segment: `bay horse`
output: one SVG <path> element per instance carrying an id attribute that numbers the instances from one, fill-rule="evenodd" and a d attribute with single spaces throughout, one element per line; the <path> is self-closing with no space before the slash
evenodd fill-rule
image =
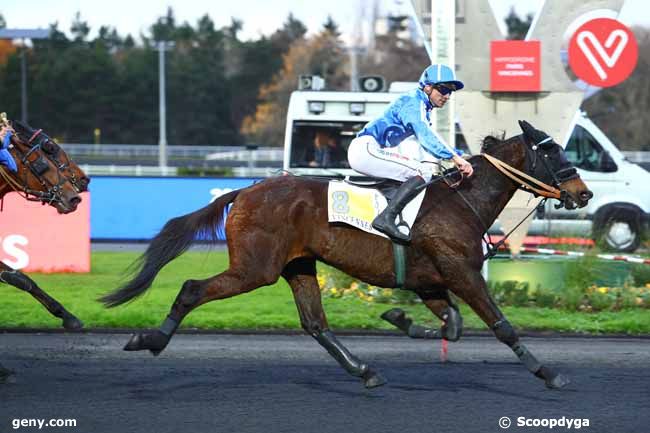
<path id="1" fill-rule="evenodd" d="M 224 195 L 200 210 L 168 221 L 140 258 L 138 273 L 125 285 L 101 298 L 107 307 L 113 307 L 134 299 L 148 289 L 161 268 L 184 252 L 198 237 L 213 236 L 225 224 L 230 264 L 226 271 L 205 280 L 186 280 L 160 329 L 133 334 L 124 350 L 149 350 L 156 356 L 165 348 L 184 317 L 197 307 L 210 301 L 231 297 L 274 283 L 282 276 L 291 287 L 303 329 L 320 343 L 348 373 L 359 378 L 367 388 L 383 385 L 385 380 L 379 373 L 350 353 L 330 329 L 321 302 L 321 293 L 316 276 L 316 260 L 337 268 L 355 278 L 379 287 L 396 287 L 397 278 L 393 258 L 393 247 L 390 240 L 366 233 L 350 226 L 328 223 L 328 182 L 318 179 L 290 176 L 279 176 Z M 412 229 L 412 242 L 406 246 L 406 276 L 402 288 L 415 292 L 435 315 L 444 321 L 455 308 L 448 295 L 449 290 L 469 305 L 494 333 L 497 339 L 509 346 L 528 369 L 552 388 L 559 388 L 569 383 L 567 378 L 540 363 L 519 339 L 518 335 L 491 298 L 481 273 L 483 263 L 482 238 L 521 184 L 506 176 L 487 160 L 491 156 L 563 192 L 556 195 L 567 208 L 584 207 L 593 195 L 582 181 L 561 147 L 546 134 L 520 120 L 523 134 L 504 140 L 491 136 L 484 138 L 481 155 L 470 157 L 476 173 L 456 187 L 442 182 L 430 184 Z M 225 209 L 231 205 L 226 219 Z"/>
<path id="2" fill-rule="evenodd" d="M 0 201 L 8 193 L 15 191 L 28 200 L 35 201 L 55 207 L 60 214 L 67 214 L 75 211 L 82 199 L 79 194 L 88 190 L 89 179 L 81 169 L 72 161 L 61 147 L 41 130 L 36 130 L 18 121 L 8 121 L 3 115 L 0 125 L 9 136 L 5 141 L 6 145 L 4 156 L 16 163 L 13 169 L 6 165 L 0 165 Z M 24 273 L 0 261 L 0 282 L 11 285 L 30 294 L 38 301 L 54 316 L 62 319 L 63 328 L 73 330 L 80 329 L 83 325 L 81 321 L 39 287 L 37 283 Z M 11 371 L 0 366 L 0 384 L 10 375 Z M 7 161 L 11 166 L 11 161 Z"/>

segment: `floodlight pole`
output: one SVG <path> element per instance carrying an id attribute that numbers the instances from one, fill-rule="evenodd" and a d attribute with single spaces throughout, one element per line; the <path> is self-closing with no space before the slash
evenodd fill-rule
<path id="1" fill-rule="evenodd" d="M 159 53 L 159 167 L 164 170 L 167 166 L 167 147 L 166 124 L 166 94 L 165 71 L 165 51 L 171 50 L 174 46 L 174 42 L 164 41 L 158 41 L 156 44 L 156 49 Z"/>
<path id="2" fill-rule="evenodd" d="M 27 79 L 26 39 L 44 39 L 49 37 L 50 30 L 45 29 L 0 29 L 0 39 L 21 39 L 21 120 L 26 124 L 28 120 Z"/>
<path id="3" fill-rule="evenodd" d="M 25 38 L 22 38 L 21 41 L 21 103 L 21 119 L 23 123 L 28 124 L 28 110 L 27 106 L 28 102 L 27 89 L 27 74 L 26 55 L 26 51 Z"/>

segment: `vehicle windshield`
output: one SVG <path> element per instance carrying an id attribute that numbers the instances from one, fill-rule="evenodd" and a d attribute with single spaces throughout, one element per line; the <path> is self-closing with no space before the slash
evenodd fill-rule
<path id="1" fill-rule="evenodd" d="M 289 168 L 349 168 L 347 157 L 347 151 L 351 141 L 365 125 L 366 121 L 303 121 L 297 120 L 292 123 L 291 154 Z M 457 130 L 455 146 L 465 152 L 469 152 L 467 144 L 459 128 Z"/>
<path id="2" fill-rule="evenodd" d="M 366 122 L 304 121 L 294 121 L 292 129 L 290 168 L 350 168 L 347 159 L 347 150 L 351 141 L 364 126 Z"/>
<path id="3" fill-rule="evenodd" d="M 565 151 L 568 160 L 578 168 L 589 171 L 596 172 L 615 172 L 617 168 L 615 163 L 594 137 L 585 129 L 577 124 L 567 144 Z"/>

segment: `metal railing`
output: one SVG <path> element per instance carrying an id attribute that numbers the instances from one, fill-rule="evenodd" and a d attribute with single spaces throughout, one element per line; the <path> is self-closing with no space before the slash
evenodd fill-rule
<path id="1" fill-rule="evenodd" d="M 168 167 L 133 165 L 98 165 L 82 164 L 78 166 L 88 175 L 92 176 L 96 175 L 115 176 L 177 176 L 177 168 L 168 166 Z"/>
<path id="2" fill-rule="evenodd" d="M 180 167 L 209 169 L 218 168 L 229 168 L 234 176 L 249 177 L 262 177 L 274 175 L 281 169 L 283 157 L 283 149 L 275 147 L 241 146 L 167 146 L 168 167 L 159 167 L 158 155 L 159 149 L 158 145 L 94 144 L 79 144 L 61 143 L 63 148 L 88 175 L 141 176 L 177 176 Z"/>
<path id="3" fill-rule="evenodd" d="M 138 157 L 145 156 L 158 157 L 159 145 L 132 144 L 90 144 L 60 143 L 64 150 L 72 156 L 81 155 L 93 155 L 123 157 L 134 156 Z M 255 145 L 239 146 L 223 146 L 177 145 L 167 147 L 167 153 L 169 157 L 185 158 L 189 157 L 194 158 L 205 158 L 210 155 L 238 155 L 242 152 L 259 152 L 260 155 L 267 155 L 274 158 L 278 155 L 282 156 L 282 149 L 277 147 L 259 146 Z"/>
<path id="4" fill-rule="evenodd" d="M 283 158 L 283 149 L 275 147 L 259 146 L 167 146 L 169 167 L 163 168 L 158 166 L 158 145 L 92 144 L 76 144 L 62 143 L 62 147 L 80 166 L 88 175 L 159 176 L 177 176 L 177 167 L 204 167 L 208 168 L 231 167 L 233 175 L 245 177 L 262 177 L 274 175 L 279 172 Z M 650 169 L 650 152 L 642 151 L 625 151 L 623 153 L 627 159 L 644 167 Z"/>

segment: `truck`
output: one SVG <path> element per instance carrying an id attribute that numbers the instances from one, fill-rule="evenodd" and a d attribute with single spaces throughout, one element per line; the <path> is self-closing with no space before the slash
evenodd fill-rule
<path id="1" fill-rule="evenodd" d="M 590 237 L 605 250 L 621 252 L 633 252 L 639 248 L 650 220 L 650 173 L 640 166 L 628 160 L 614 144 L 583 111 L 578 111 L 573 120 L 571 130 L 562 144 L 570 161 L 575 165 L 582 179 L 594 193 L 594 197 L 585 208 L 576 210 L 556 209 L 552 200 L 547 201 L 537 212 L 531 223 L 528 234 L 536 236 L 577 236 Z M 319 141 L 318 137 L 327 136 L 332 144 L 341 149 L 344 156 L 351 141 L 367 122 L 382 114 L 388 105 L 400 95 L 405 83 L 398 83 L 386 92 L 299 90 L 293 92 L 288 107 L 284 146 L 283 170 L 299 175 L 312 175 L 339 178 L 348 176 L 353 179 L 361 180 L 366 177 L 350 169 L 344 157 L 324 163 L 319 165 L 313 157 L 315 141 Z M 468 151 L 461 128 L 456 126 L 456 147 Z M 496 234 L 502 233 L 498 219 L 488 232 Z"/>

